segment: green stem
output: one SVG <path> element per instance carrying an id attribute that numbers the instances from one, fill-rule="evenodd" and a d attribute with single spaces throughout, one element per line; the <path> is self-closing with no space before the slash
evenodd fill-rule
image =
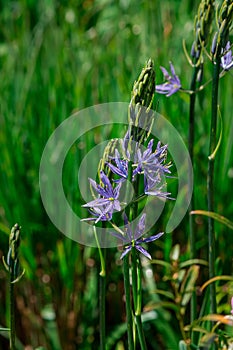
<path id="1" fill-rule="evenodd" d="M 135 315 L 137 330 L 138 330 L 138 334 L 139 340 L 141 347 L 142 350 L 146 350 L 147 348 L 142 323 L 141 313 L 142 295 L 142 286 L 141 282 L 142 280 L 141 273 L 142 275 L 142 270 L 141 263 L 139 258 L 138 256 L 137 263 L 137 303 Z"/>
<path id="2" fill-rule="evenodd" d="M 127 324 L 128 344 L 128 350 L 134 350 L 133 330 L 133 325 L 132 310 L 131 306 L 130 287 L 129 267 L 129 256 L 128 254 L 124 257 L 123 262 L 124 282 L 125 295 L 126 301 L 126 312 Z"/>
<path id="3" fill-rule="evenodd" d="M 194 93 L 190 95 L 189 121 L 189 153 L 191 162 L 193 165 L 194 158 L 193 154 L 194 150 L 195 127 L 195 108 L 196 94 Z M 190 215 L 190 223 L 189 221 L 190 227 L 190 255 L 191 259 L 195 258 L 196 254 L 195 238 L 194 231 L 194 219 L 193 215 Z M 195 67 L 194 70 L 193 76 L 190 88 L 190 90 L 194 91 L 196 87 L 196 82 L 198 70 L 198 67 Z M 194 210 L 194 193 L 192 193 L 192 196 L 190 204 L 190 211 Z M 192 174 L 190 172 L 189 177 L 190 180 L 192 175 Z M 189 190 L 192 191 L 191 187 Z"/>
<path id="4" fill-rule="evenodd" d="M 217 124 L 218 102 L 218 88 L 219 84 L 220 62 L 220 57 L 218 57 L 213 67 L 213 74 L 212 97 L 212 108 L 211 123 L 210 134 L 209 155 L 212 155 L 215 149 L 216 145 L 216 132 Z M 214 224 L 214 220 L 209 217 L 208 220 L 208 237 L 209 259 L 209 278 L 215 277 L 215 241 Z M 214 212 L 214 171 L 215 157 L 209 157 L 208 162 L 207 187 L 208 211 Z M 216 290 L 215 285 L 213 282 L 210 286 L 210 313 L 216 313 Z"/>
<path id="5" fill-rule="evenodd" d="M 10 321 L 10 350 L 15 350 L 15 307 L 14 290 L 14 283 L 12 283 L 14 280 L 14 271 L 11 272 L 10 283 Z"/>
<path id="6" fill-rule="evenodd" d="M 99 307 L 100 337 L 100 350 L 105 350 L 106 346 L 106 322 L 105 318 L 106 306 L 106 300 L 105 302 L 106 296 L 106 271 L 105 267 L 106 255 L 106 248 L 101 249 L 98 238 L 95 225 L 94 227 L 93 225 L 94 234 L 99 254 L 101 267 L 101 270 L 99 274 Z"/>
<path id="7" fill-rule="evenodd" d="M 132 253 L 132 276 L 133 298 L 134 302 L 135 318 L 136 324 L 141 350 L 147 350 L 147 348 L 143 329 L 142 325 L 141 314 L 142 294 L 141 289 L 142 291 L 141 284 L 141 264 L 135 248 L 133 247 L 131 251 Z"/>
<path id="8" fill-rule="evenodd" d="M 103 266 L 102 268 L 99 279 L 99 289 L 100 287 L 99 296 L 100 318 L 100 348 L 101 350 L 105 350 L 106 346 L 106 321 L 105 317 L 106 309 L 106 273 L 103 274 Z M 103 254 L 102 256 L 105 262 L 106 256 L 106 248 L 102 248 Z"/>
<path id="9" fill-rule="evenodd" d="M 194 150 L 195 128 L 195 111 L 196 93 L 192 93 L 190 96 L 189 117 L 189 137 L 188 141 L 191 164 L 194 164 Z M 190 258 L 193 259 L 196 257 L 196 249 L 195 242 L 196 242 L 194 230 L 194 219 L 193 215 L 189 215 L 189 227 L 190 249 Z M 190 319 L 190 324 L 196 319 L 197 313 L 196 314 L 197 306 L 197 299 L 195 291 L 194 291 L 191 298 Z M 198 70 L 199 68 L 195 66 L 194 68 L 193 75 L 190 87 L 191 92 L 196 90 L 196 85 Z M 193 211 L 195 207 L 194 193 L 193 191 L 189 208 L 189 212 Z M 191 180 L 192 176 L 191 169 L 189 169 L 189 183 L 191 184 Z M 192 342 L 195 344 L 196 340 L 193 332 L 192 331 Z M 189 190 L 192 191 L 191 185 L 189 186 Z"/>
<path id="10" fill-rule="evenodd" d="M 141 313 L 142 296 L 141 289 L 141 267 L 140 260 L 136 251 L 135 247 L 133 247 L 131 251 L 132 255 L 132 284 L 133 296 L 134 306 L 135 318 L 138 335 L 139 340 L 141 348 L 141 350 L 145 350 L 147 349 L 143 328 L 142 326 Z M 132 206 L 131 207 L 131 218 L 129 219 L 133 220 L 138 217 L 138 202 L 133 202 Z M 138 198 L 139 190 L 139 180 L 138 177 L 134 183 L 134 192 L 135 198 Z"/>
<path id="11" fill-rule="evenodd" d="M 132 257 L 132 286 L 133 296 L 134 312 L 136 312 L 137 306 L 137 279 L 138 281 L 137 272 L 137 264 L 136 249 L 133 247 L 131 251 Z"/>
<path id="12" fill-rule="evenodd" d="M 106 275 L 105 266 L 105 258 L 102 252 L 102 250 L 99 243 L 98 237 L 96 232 L 96 228 L 97 227 L 93 226 L 93 229 L 96 242 L 99 254 L 101 267 L 100 276 L 104 276 Z"/>

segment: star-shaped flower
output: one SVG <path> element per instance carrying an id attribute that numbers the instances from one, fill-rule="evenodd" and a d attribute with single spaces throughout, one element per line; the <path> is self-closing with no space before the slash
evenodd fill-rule
<path id="1" fill-rule="evenodd" d="M 81 221 L 95 221 L 95 223 L 96 223 L 100 221 L 110 221 L 112 218 L 112 208 L 108 205 L 100 207 L 101 206 L 97 206 L 90 208 L 89 207 L 89 212 L 95 217 L 85 218 L 86 219 L 81 219 Z"/>
<path id="2" fill-rule="evenodd" d="M 170 193 L 162 191 L 164 184 L 163 179 L 165 175 L 170 173 L 169 167 L 172 166 L 168 164 L 164 164 L 166 159 L 167 153 L 167 145 L 161 146 L 161 142 L 158 142 L 155 152 L 153 152 L 153 138 L 148 144 L 147 149 L 143 152 L 138 148 L 135 158 L 135 163 L 136 167 L 133 172 L 134 179 L 137 174 L 144 174 L 144 190 L 145 194 L 166 198 Z"/>
<path id="3" fill-rule="evenodd" d="M 224 54 L 221 58 L 221 65 L 224 70 L 230 70 L 233 66 L 233 60 L 231 46 L 230 41 L 228 41 L 224 50 L 222 50 L 223 55 Z"/>
<path id="4" fill-rule="evenodd" d="M 121 159 L 119 152 L 116 148 L 115 150 L 115 155 L 114 159 L 116 166 L 111 163 L 108 162 L 106 163 L 113 173 L 119 175 L 120 177 L 120 179 L 114 181 L 118 183 L 126 180 L 128 176 L 128 161 L 125 159 Z"/>
<path id="5" fill-rule="evenodd" d="M 143 235 L 145 228 L 145 224 L 146 214 L 143 214 L 140 219 L 138 223 L 134 232 L 133 234 L 131 226 L 126 215 L 124 217 L 124 235 L 122 235 L 118 233 L 114 233 L 113 235 L 119 238 L 123 241 L 123 244 L 127 244 L 122 254 L 121 255 L 121 259 L 125 256 L 131 251 L 133 247 L 139 252 L 149 259 L 152 259 L 150 254 L 148 253 L 146 249 L 142 247 L 143 242 L 144 243 L 149 243 L 156 240 L 161 237 L 164 233 L 165 232 L 161 232 L 156 235 L 151 236 L 146 238 L 139 238 Z"/>
<path id="6" fill-rule="evenodd" d="M 90 212 L 95 216 L 97 216 L 97 219 L 89 218 L 91 219 L 83 219 L 86 220 L 95 220 L 95 224 L 99 221 L 106 221 L 111 219 L 114 211 L 120 211 L 121 209 L 120 201 L 118 199 L 121 186 L 120 182 L 114 189 L 110 181 L 103 171 L 100 171 L 100 178 L 103 186 L 97 184 L 94 180 L 89 178 L 92 188 L 98 193 L 99 197 L 92 201 L 91 201 L 82 206 L 90 208 Z"/>
<path id="7" fill-rule="evenodd" d="M 158 85 L 157 84 L 155 89 L 157 93 L 164 94 L 168 97 L 170 96 L 179 90 L 180 90 L 181 86 L 180 80 L 178 76 L 175 74 L 175 70 L 174 67 L 170 61 L 170 68 L 172 75 L 170 76 L 168 72 L 164 67 L 160 67 L 163 73 L 165 81 L 163 84 Z"/>

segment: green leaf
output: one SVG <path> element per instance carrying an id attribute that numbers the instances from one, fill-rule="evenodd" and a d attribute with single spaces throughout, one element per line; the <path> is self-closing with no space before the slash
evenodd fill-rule
<path id="1" fill-rule="evenodd" d="M 68 279 L 69 271 L 66 258 L 66 254 L 63 241 L 61 241 L 61 240 L 57 242 L 57 249 L 59 265 L 60 272 L 63 280 L 66 283 Z"/>
<path id="2" fill-rule="evenodd" d="M 210 284 L 214 282 L 222 280 L 229 281 L 233 281 L 233 277 L 232 276 L 224 275 L 222 276 L 216 276 L 208 280 L 201 286 L 200 291 L 200 292 L 204 292 L 202 291 Z"/>
<path id="3" fill-rule="evenodd" d="M 180 309 L 178 305 L 177 305 L 173 302 L 166 302 L 160 301 L 158 302 L 153 302 L 149 304 L 148 304 L 144 307 L 144 311 L 147 312 L 156 309 L 164 308 L 174 310 L 175 312 L 179 312 Z"/>
<path id="4" fill-rule="evenodd" d="M 191 211 L 190 214 L 192 215 L 196 214 L 197 215 L 201 215 L 209 217 L 223 224 L 229 228 L 233 230 L 233 222 L 232 222 L 223 216 L 213 212 L 201 210 L 194 210 L 196 211 Z"/>
<path id="5" fill-rule="evenodd" d="M 165 261 L 157 259 L 154 259 L 150 261 L 149 260 L 148 264 L 155 264 L 163 266 L 169 269 L 170 270 L 172 269 L 172 265 L 169 263 Z"/>
<path id="6" fill-rule="evenodd" d="M 169 299 L 174 300 L 175 298 L 174 294 L 168 291 L 157 289 L 153 291 L 153 293 L 163 295 Z"/>
<path id="7" fill-rule="evenodd" d="M 222 137 L 223 126 L 222 125 L 222 118 L 220 113 L 219 111 L 220 124 L 220 133 L 218 142 L 213 152 L 209 157 L 208 155 L 208 159 L 210 160 L 214 159 L 219 148 L 221 143 Z"/>
<path id="8" fill-rule="evenodd" d="M 185 307 L 188 303 L 190 300 L 192 293 L 194 290 L 196 281 L 198 277 L 200 267 L 196 265 L 194 265 L 189 268 L 189 269 L 183 282 L 181 286 L 181 293 L 183 296 L 181 302 L 181 306 Z"/>
<path id="9" fill-rule="evenodd" d="M 200 259 L 191 259 L 186 261 L 185 261 L 181 263 L 180 263 L 179 267 L 182 268 L 184 268 L 194 264 L 197 265 L 199 264 L 200 265 L 208 266 L 208 262 L 206 260 Z"/>

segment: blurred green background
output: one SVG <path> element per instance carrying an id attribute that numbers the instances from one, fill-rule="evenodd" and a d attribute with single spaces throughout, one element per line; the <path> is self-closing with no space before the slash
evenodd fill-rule
<path id="1" fill-rule="evenodd" d="M 160 65 L 169 68 L 169 61 L 172 61 L 185 89 L 189 88 L 192 70 L 183 52 L 182 40 L 186 40 L 188 53 L 193 41 L 193 22 L 200 1 L 175 0 L 151 1 L 108 0 L 84 1 L 31 0 L 9 1 L 0 0 L 0 220 L 0 257 L 7 254 L 9 230 L 17 221 L 22 227 L 21 263 L 26 272 L 24 278 L 17 284 L 17 332 L 20 343 L 28 350 L 40 345 L 48 349 L 97 349 L 99 341 L 98 328 L 98 281 L 99 263 L 96 249 L 82 246 L 70 240 L 57 231 L 48 218 L 41 202 L 39 190 L 39 166 L 42 153 L 48 138 L 58 125 L 75 111 L 100 103 L 116 101 L 129 103 L 133 84 L 146 61 L 151 57 L 155 64 L 157 85 L 163 81 Z M 223 137 L 217 158 L 215 185 L 216 211 L 232 220 L 233 206 L 232 196 L 233 178 L 233 121 L 232 117 L 233 101 L 232 74 L 221 78 L 219 100 L 223 124 Z M 109 349 L 125 349 L 125 313 L 123 299 L 123 284 L 121 264 L 118 249 L 110 249 L 107 280 L 107 329 Z M 210 84 L 198 96 L 196 121 L 195 162 L 194 166 L 196 209 L 206 209 L 206 179 L 208 148 L 208 136 L 210 124 L 211 88 Z M 150 322 L 145 322 L 145 331 L 150 340 L 150 349 L 175 349 L 181 335 L 172 311 L 164 311 L 164 317 L 160 319 L 161 311 L 151 310 L 147 315 Z M 170 98 L 156 94 L 154 105 L 177 129 L 187 145 L 189 99 L 186 93 L 178 93 Z M 173 245 L 180 244 L 182 261 L 188 257 L 188 217 L 175 231 L 152 248 L 153 257 L 168 260 Z M 222 274 L 232 274 L 232 231 L 216 223 L 217 250 L 217 273 Z M 75 148 L 75 165 L 72 157 L 67 160 L 63 175 L 64 186 L 68 197 L 76 208 L 80 208 L 80 198 L 77 192 L 77 182 L 73 168 L 78 165 L 83 153 Z M 0 326 L 9 326 L 9 305 L 7 293 L 7 274 L 1 263 L 0 270 Z M 150 271 L 154 277 L 144 287 L 145 303 L 155 298 L 155 280 L 161 288 L 167 288 L 163 278 L 166 268 L 157 268 L 153 265 Z M 208 258 L 206 219 L 198 217 L 196 221 L 196 230 L 198 257 Z M 211 77 L 212 64 L 206 56 L 203 83 Z M 1 332 L 0 339 L 1 349 L 7 349 L 7 333 Z M 89 148 L 96 144 L 95 136 L 88 137 Z M 207 278 L 207 270 L 203 268 L 200 284 Z M 228 301 L 225 297 L 221 310 L 226 311 Z M 159 224 L 166 222 L 166 214 Z M 97 140 L 101 139 L 100 131 Z"/>

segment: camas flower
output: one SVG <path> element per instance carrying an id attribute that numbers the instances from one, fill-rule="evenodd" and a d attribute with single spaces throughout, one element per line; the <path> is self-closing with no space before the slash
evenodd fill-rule
<path id="1" fill-rule="evenodd" d="M 162 84 L 158 85 L 156 85 L 155 90 L 157 93 L 162 94 L 166 94 L 167 97 L 171 96 L 173 94 L 179 90 L 180 90 L 181 86 L 180 80 L 178 76 L 175 74 L 175 70 L 174 67 L 170 61 L 170 68 L 172 75 L 171 77 L 164 67 L 160 67 L 163 73 L 164 77 L 165 80 L 167 81 Z"/>
<path id="2" fill-rule="evenodd" d="M 230 41 L 228 41 L 224 50 L 222 50 L 222 54 L 224 54 L 221 58 L 221 65 L 224 70 L 230 70 L 233 66 L 233 60 L 231 46 Z M 225 51 L 225 55 L 224 53 Z"/>
<path id="3" fill-rule="evenodd" d="M 83 205 L 83 207 L 91 208 L 90 211 L 97 218 L 92 218 L 84 219 L 85 221 L 94 220 L 96 224 L 99 221 L 107 221 L 111 219 L 114 211 L 120 211 L 121 209 L 120 203 L 118 199 L 121 186 L 120 182 L 114 189 L 110 181 L 103 171 L 100 171 L 100 178 L 103 186 L 96 183 L 93 179 L 89 179 L 90 182 L 93 189 L 97 192 L 99 196 L 98 198 Z"/>
<path id="4" fill-rule="evenodd" d="M 118 175 L 119 177 L 120 175 L 120 179 L 114 180 L 117 183 L 122 182 L 126 180 L 128 176 L 128 161 L 124 159 L 121 159 L 119 152 L 116 148 L 115 150 L 115 155 L 114 160 L 116 164 L 116 166 L 115 166 L 111 163 L 108 162 L 106 163 L 113 173 Z"/>
<path id="5" fill-rule="evenodd" d="M 162 143 L 158 142 L 155 152 L 153 152 L 153 138 L 148 144 L 147 149 L 142 153 L 141 149 L 138 149 L 135 156 L 135 163 L 136 167 L 133 172 L 134 179 L 137 174 L 144 174 L 144 193 L 150 195 L 166 198 L 170 193 L 161 191 L 164 186 L 163 177 L 170 173 L 169 169 L 170 165 L 164 163 L 166 159 L 167 151 L 167 145 L 161 146 Z"/>
<path id="6" fill-rule="evenodd" d="M 133 234 L 131 226 L 126 215 L 124 217 L 124 228 L 125 234 L 124 236 L 118 233 L 114 233 L 113 235 L 119 238 L 123 241 L 123 244 L 128 244 L 125 247 L 125 248 L 122 254 L 121 255 L 121 259 L 125 256 L 131 251 L 133 247 L 139 252 L 149 259 L 151 259 L 151 255 L 148 253 L 146 249 L 142 247 L 143 242 L 144 243 L 149 243 L 156 240 L 161 237 L 164 233 L 165 232 L 161 232 L 156 235 L 145 238 L 139 238 L 142 236 L 145 229 L 145 224 L 146 214 L 143 214 L 140 219 Z"/>
<path id="7" fill-rule="evenodd" d="M 97 206 L 90 208 L 89 207 L 89 211 L 94 217 L 87 218 L 83 219 L 80 220 L 82 221 L 95 221 L 95 223 L 96 223 L 100 221 L 110 221 L 112 218 L 112 212 L 109 207 L 109 205 L 104 205 L 106 206 Z"/>

